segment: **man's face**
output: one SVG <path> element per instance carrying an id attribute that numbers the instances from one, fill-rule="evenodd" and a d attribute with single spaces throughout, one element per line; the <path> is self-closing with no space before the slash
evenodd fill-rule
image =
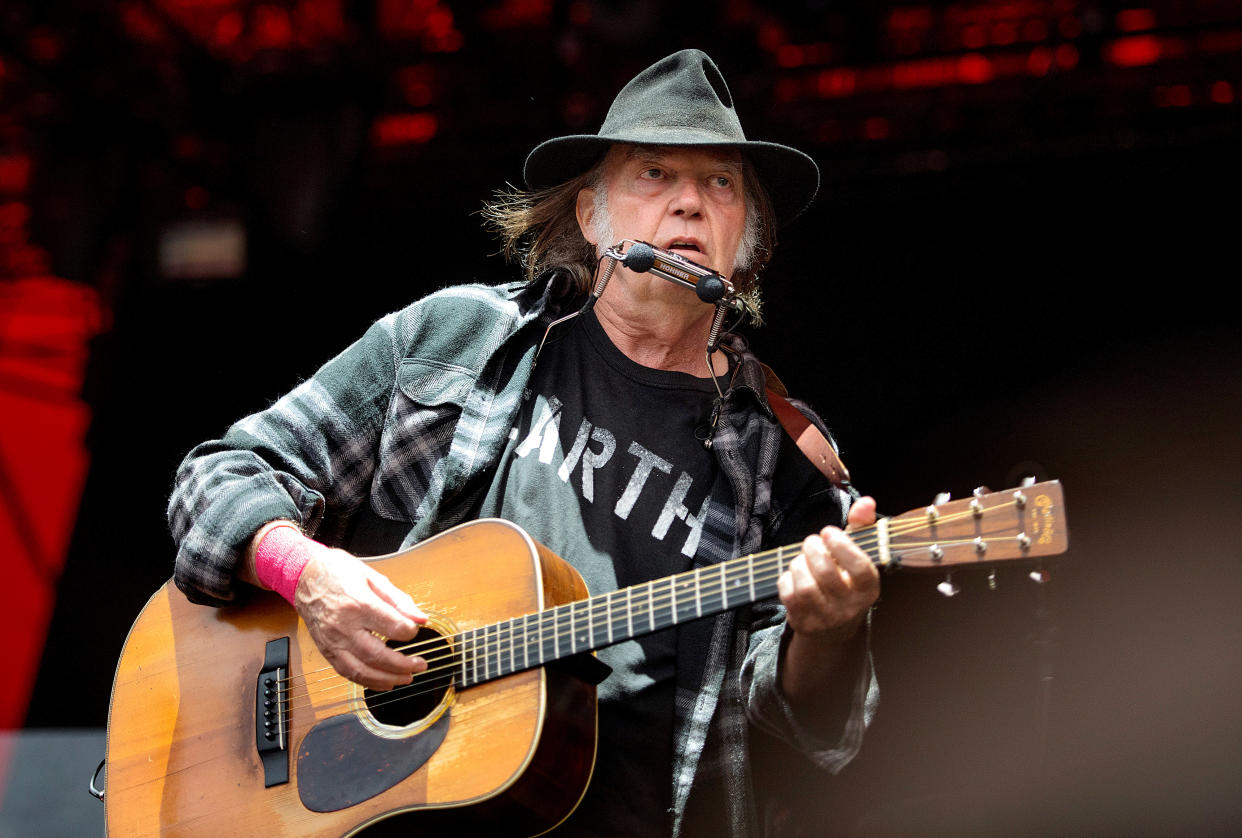
<path id="1" fill-rule="evenodd" d="M 582 190 L 577 201 L 578 219 L 584 235 L 599 251 L 623 239 L 643 241 L 681 254 L 728 277 L 732 274 L 746 227 L 746 206 L 740 153 L 733 150 L 615 145 L 605 158 L 603 174 L 606 208 L 600 204 L 596 190 Z M 599 219 L 600 212 L 607 212 L 607 219 Z M 599 241 L 605 234 L 609 240 Z"/>

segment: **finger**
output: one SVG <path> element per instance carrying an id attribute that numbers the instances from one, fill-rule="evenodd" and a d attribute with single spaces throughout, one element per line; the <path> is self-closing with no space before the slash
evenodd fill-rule
<path id="1" fill-rule="evenodd" d="M 804 543 L 803 552 L 808 570 L 816 585 L 827 595 L 838 596 L 848 591 L 850 586 L 848 578 L 843 572 L 830 548 L 829 538 L 839 535 L 840 531 L 833 528 L 826 528 L 820 535 L 809 537 Z"/>
<path id="2" fill-rule="evenodd" d="M 408 683 L 410 676 L 419 671 L 426 669 L 426 661 L 420 657 L 405 653 L 389 646 L 383 638 L 377 637 L 374 632 L 362 631 L 356 635 L 353 650 L 356 657 L 369 666 L 375 669 L 403 679 L 402 683 Z"/>
<path id="3" fill-rule="evenodd" d="M 372 583 L 370 594 L 363 603 L 366 612 L 363 623 L 364 627 L 374 630 L 388 638 L 411 641 L 417 634 L 419 622 L 403 613 L 387 599 L 374 590 Z"/>
<path id="4" fill-rule="evenodd" d="M 810 561 L 807 556 L 803 555 L 796 558 L 791 564 L 789 569 L 792 585 L 792 597 L 797 607 L 804 609 L 823 610 L 828 604 L 828 594 L 812 570 Z"/>
<path id="5" fill-rule="evenodd" d="M 427 622 L 428 616 L 405 591 L 393 583 L 383 574 L 368 567 L 370 584 L 375 593 L 406 617 L 421 625 Z"/>
<path id="6" fill-rule="evenodd" d="M 865 579 L 873 576 L 875 572 L 871 560 L 849 535 L 836 527 L 826 527 L 820 534 L 827 550 L 840 572 L 844 574 L 848 585 L 854 579 Z"/>
<path id="7" fill-rule="evenodd" d="M 873 497 L 865 496 L 858 499 L 851 507 L 847 515 L 847 531 L 853 530 L 873 524 L 876 519 L 876 503 Z"/>
<path id="8" fill-rule="evenodd" d="M 400 685 L 408 684 L 412 679 L 412 674 L 400 675 L 377 668 L 363 661 L 350 651 L 345 649 L 338 649 L 334 655 L 333 666 L 340 675 L 348 680 L 373 690 L 387 690 Z"/>

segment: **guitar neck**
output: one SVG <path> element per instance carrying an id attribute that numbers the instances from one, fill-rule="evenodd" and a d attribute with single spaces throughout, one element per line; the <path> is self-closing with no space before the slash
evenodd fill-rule
<path id="1" fill-rule="evenodd" d="M 794 543 L 463 632 L 457 638 L 454 663 L 458 685 L 462 688 L 621 642 L 778 595 L 777 580 L 802 548 Z M 974 497 L 913 510 L 852 532 L 853 541 L 879 566 L 943 570 L 994 565 L 999 562 L 1032 559 L 1065 551 L 1068 541 L 1061 486 L 1055 480 L 997 493 L 976 492 Z"/>
<path id="2" fill-rule="evenodd" d="M 471 630 L 458 634 L 458 684 L 465 687 L 656 632 L 685 622 L 706 617 L 776 595 L 779 575 L 798 554 L 801 545 L 791 545 L 700 568 Z"/>

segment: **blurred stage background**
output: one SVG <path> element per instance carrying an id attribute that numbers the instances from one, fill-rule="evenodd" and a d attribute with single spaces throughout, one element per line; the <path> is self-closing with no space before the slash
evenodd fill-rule
<path id="1" fill-rule="evenodd" d="M 0 7 L 0 615 L 5 633 L 0 710 L 0 836 L 99 834 L 103 808 L 85 790 L 100 758 L 112 670 L 133 617 L 172 570 L 163 510 L 174 468 L 188 448 L 292 387 L 384 313 L 445 283 L 510 277 L 474 214 L 489 191 L 520 178 L 525 152 L 547 136 L 596 130 L 616 89 L 637 70 L 678 47 L 704 47 L 724 69 L 750 137 L 789 142 L 813 154 L 825 174 L 813 209 L 787 229 L 766 281 L 769 326 L 752 333 L 760 354 L 829 419 L 857 482 L 891 514 L 984 484 L 1003 489 L 1029 473 L 1065 482 L 1072 547 L 1042 589 L 1007 568 L 992 592 L 982 577 L 964 578 L 957 598 L 938 596 L 932 576 L 890 576 L 873 629 L 883 703 L 860 758 L 836 779 L 798 768 L 779 754 L 761 758 L 764 788 L 787 803 L 787 835 L 1023 834 L 1236 835 L 1242 820 L 1239 514 L 1242 322 L 1236 307 L 1242 131 L 1242 0 L 1125 3 L 1054 0 L 661 4 L 596 0 L 80 0 L 10 0 Z"/>

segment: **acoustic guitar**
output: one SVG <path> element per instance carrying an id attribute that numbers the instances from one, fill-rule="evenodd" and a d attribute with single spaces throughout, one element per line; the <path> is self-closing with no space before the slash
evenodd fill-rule
<path id="1" fill-rule="evenodd" d="M 456 527 L 406 551 L 368 560 L 412 596 L 431 617 L 412 642 L 390 644 L 425 658 L 430 666 L 408 686 L 375 693 L 339 677 L 320 654 L 293 608 L 275 594 L 258 591 L 245 607 L 215 608 L 193 605 L 169 582 L 148 601 L 129 633 L 116 672 L 111 698 L 106 755 L 106 825 L 110 836 L 346 836 L 384 820 L 399 819 L 403 835 L 420 836 L 451 828 L 462 834 L 534 835 L 554 827 L 576 807 L 590 778 L 594 761 L 596 713 L 592 650 L 776 595 L 778 577 L 801 545 L 770 550 L 591 597 L 577 572 L 511 522 L 483 519 Z M 1067 548 L 1067 533 L 1061 486 L 1051 481 L 913 510 L 852 533 L 878 566 L 949 571 L 1058 554 Z"/>

